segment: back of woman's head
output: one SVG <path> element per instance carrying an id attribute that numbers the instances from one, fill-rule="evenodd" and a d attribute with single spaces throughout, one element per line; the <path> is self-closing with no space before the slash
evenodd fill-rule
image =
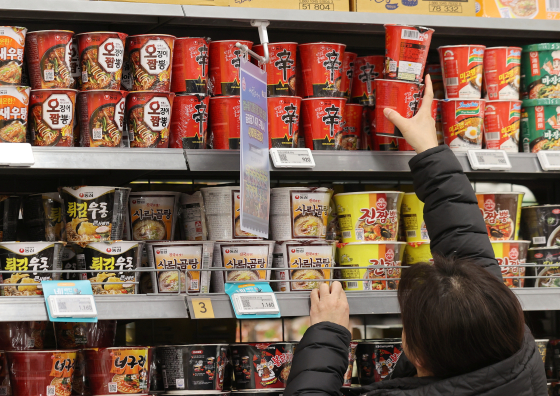
<path id="1" fill-rule="evenodd" d="M 404 272 L 399 286 L 398 295 L 406 341 L 407 352 L 421 363 L 422 367 L 440 378 L 446 378 L 470 372 L 506 359 L 519 350 L 522 346 L 524 330 L 524 318 L 522 309 L 515 295 L 496 277 L 467 259 L 451 259 L 434 256 L 434 265 L 422 264 L 413 265 Z"/>

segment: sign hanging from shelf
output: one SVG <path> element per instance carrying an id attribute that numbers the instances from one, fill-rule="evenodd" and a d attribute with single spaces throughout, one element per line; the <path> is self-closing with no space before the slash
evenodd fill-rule
<path id="1" fill-rule="evenodd" d="M 226 283 L 225 290 L 229 296 L 237 319 L 281 318 L 279 307 L 276 297 L 268 282 L 255 282 L 247 284 Z"/>
<path id="2" fill-rule="evenodd" d="M 31 144 L 27 143 L 14 143 L 10 144 L 0 144 L 0 166 L 5 166 L 24 167 L 31 166 L 35 164 L 34 156 Z"/>
<path id="3" fill-rule="evenodd" d="M 50 321 L 55 322 L 97 322 L 98 315 L 90 281 L 88 280 L 73 280 L 71 281 L 42 281 L 43 294 L 46 302 L 47 311 Z"/>
<path id="4" fill-rule="evenodd" d="M 467 154 L 472 170 L 510 170 L 512 167 L 508 156 L 506 152 L 502 150 L 492 150 L 483 149 L 479 150 L 468 150 Z"/>
<path id="5" fill-rule="evenodd" d="M 315 168 L 315 162 L 311 150 L 307 148 L 272 148 L 270 151 L 270 155 L 275 168 Z"/>
<path id="6" fill-rule="evenodd" d="M 537 153 L 537 157 L 543 170 L 546 171 L 551 171 L 560 170 L 560 151 L 544 151 L 542 150 Z"/>

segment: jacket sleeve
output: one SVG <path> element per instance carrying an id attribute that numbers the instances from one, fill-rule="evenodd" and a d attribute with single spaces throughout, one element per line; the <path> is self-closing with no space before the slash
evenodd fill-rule
<path id="1" fill-rule="evenodd" d="M 452 256 L 475 259 L 476 263 L 502 279 L 502 275 L 493 251 L 482 215 L 478 206 L 476 196 L 467 177 L 463 172 L 462 167 L 452 151 L 446 146 L 439 146 L 421 153 L 413 158 L 409 163 L 413 175 L 415 191 L 420 200 L 424 202 L 424 219 L 431 241 L 431 253 L 446 257 Z"/>
<path id="2" fill-rule="evenodd" d="M 293 358 L 291 370 L 283 395 L 288 396 L 305 395 L 340 396 L 344 375 L 348 367 L 348 351 L 351 338 L 350 332 L 342 326 L 329 322 L 321 322 L 310 327 L 298 345 Z"/>

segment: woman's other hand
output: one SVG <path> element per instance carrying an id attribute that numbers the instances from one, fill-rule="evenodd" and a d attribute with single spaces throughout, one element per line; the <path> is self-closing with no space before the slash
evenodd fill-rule
<path id="1" fill-rule="evenodd" d="M 340 282 L 334 281 L 329 291 L 329 285 L 326 283 L 322 283 L 319 289 L 312 290 L 311 295 L 311 300 L 310 317 L 311 325 L 326 321 L 337 324 L 349 329 L 349 307 L 345 293 Z"/>

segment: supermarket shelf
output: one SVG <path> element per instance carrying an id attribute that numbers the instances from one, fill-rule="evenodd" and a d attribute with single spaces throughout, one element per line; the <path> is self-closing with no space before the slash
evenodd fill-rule
<path id="1" fill-rule="evenodd" d="M 523 288 L 519 289 L 514 289 L 514 292 L 520 300 L 523 310 L 526 311 L 555 310 L 560 310 L 560 289 L 552 288 Z"/>

